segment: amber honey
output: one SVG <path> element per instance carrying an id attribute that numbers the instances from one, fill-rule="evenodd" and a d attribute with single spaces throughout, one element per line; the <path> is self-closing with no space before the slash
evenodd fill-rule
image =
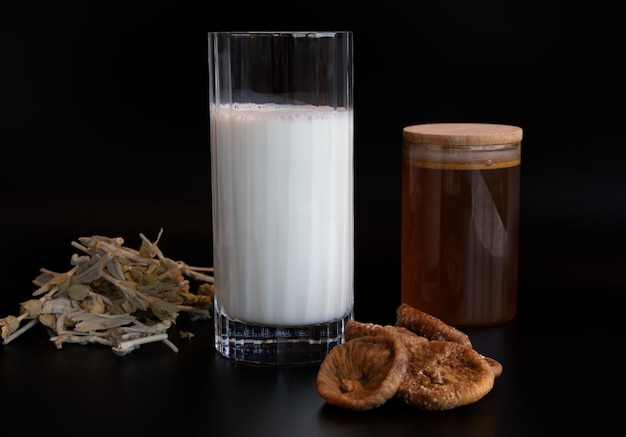
<path id="1" fill-rule="evenodd" d="M 454 326 L 489 326 L 510 320 L 516 315 L 517 301 L 521 129 L 513 126 L 464 124 L 414 125 L 405 129 L 403 150 L 402 183 L 401 296 L 403 302 L 435 316 Z"/>

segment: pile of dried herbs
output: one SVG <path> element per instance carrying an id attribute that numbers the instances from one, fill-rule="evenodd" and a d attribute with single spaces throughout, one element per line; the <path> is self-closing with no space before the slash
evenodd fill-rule
<path id="1" fill-rule="evenodd" d="M 123 239 L 100 236 L 83 237 L 71 244 L 84 254 L 74 254 L 71 259 L 72 268 L 63 274 L 41 268 L 41 274 L 32 281 L 39 288 L 32 293 L 33 298 L 21 303 L 19 316 L 10 316 L 0 319 L 0 332 L 5 345 L 38 323 L 48 328 L 53 343 L 61 350 L 63 343 L 96 344 L 110 346 L 115 354 L 124 355 L 147 343 L 163 342 L 177 353 L 178 349 L 168 338 L 167 331 L 176 320 L 180 312 L 189 313 L 192 320 L 211 318 L 213 302 L 213 268 L 194 267 L 165 257 L 157 245 L 162 233 L 162 228 L 155 243 L 140 234 L 142 242 L 138 250 L 125 247 Z M 189 279 L 200 284 L 195 292 L 191 292 Z"/>

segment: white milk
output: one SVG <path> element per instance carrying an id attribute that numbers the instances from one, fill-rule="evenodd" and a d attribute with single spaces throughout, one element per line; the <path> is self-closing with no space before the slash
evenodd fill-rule
<path id="1" fill-rule="evenodd" d="M 215 291 L 219 311 L 225 313 L 232 319 L 261 324 L 296 326 L 328 322 L 343 317 L 353 306 L 353 116 L 351 111 L 336 111 L 330 108 L 268 105 L 241 105 L 237 107 L 212 107 L 210 120 L 213 197 L 214 262 L 216 283 Z"/>

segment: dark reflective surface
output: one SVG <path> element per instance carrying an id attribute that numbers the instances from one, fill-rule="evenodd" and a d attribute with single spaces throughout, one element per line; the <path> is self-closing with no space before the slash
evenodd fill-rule
<path id="1" fill-rule="evenodd" d="M 107 347 L 68 345 L 57 351 L 42 327 L 37 326 L 10 344 L 0 348 L 0 417 L 3 429 L 18 433 L 26 423 L 33 432 L 82 429 L 93 435 L 163 435 L 167 434 L 208 435 L 291 435 L 358 436 L 387 434 L 397 436 L 489 436 L 608 431 L 619 419 L 620 409 L 611 399 L 613 394 L 625 388 L 622 380 L 610 374 L 618 368 L 618 338 L 625 333 L 620 319 L 625 296 L 611 284 L 619 277 L 600 279 L 580 272 L 576 283 L 562 278 L 560 274 L 532 276 L 522 273 L 520 308 L 515 320 L 497 327 L 466 329 L 476 350 L 501 362 L 505 370 L 490 393 L 478 403 L 443 412 L 418 411 L 393 400 L 379 408 L 365 412 L 354 412 L 327 405 L 315 391 L 316 365 L 284 368 L 254 366 L 232 362 L 218 354 L 212 346 L 212 322 L 191 322 L 182 316 L 170 332 L 170 337 L 181 350 L 176 354 L 161 344 L 147 345 L 123 357 L 116 356 Z M 521 271 L 538 273 L 542 265 L 527 259 Z M 568 272 L 572 266 L 563 259 L 553 265 L 556 271 Z M 179 339 L 178 329 L 195 332 L 193 339 Z"/>

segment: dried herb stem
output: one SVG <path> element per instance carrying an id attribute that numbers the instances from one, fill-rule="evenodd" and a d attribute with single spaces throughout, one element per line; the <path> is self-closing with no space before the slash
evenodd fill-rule
<path id="1" fill-rule="evenodd" d="M 34 326 L 38 321 L 37 319 L 33 319 L 9 335 L 3 340 L 3 344 L 5 344 L 5 345 L 9 343 L 14 339 L 18 337 L 25 332 Z"/>

